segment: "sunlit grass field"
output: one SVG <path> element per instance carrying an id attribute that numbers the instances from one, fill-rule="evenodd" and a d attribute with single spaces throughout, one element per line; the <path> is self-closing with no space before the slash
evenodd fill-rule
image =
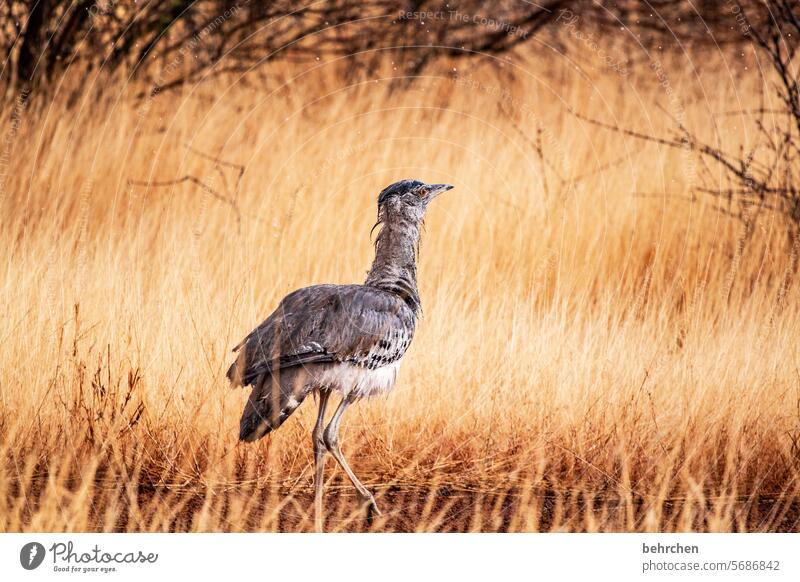
<path id="1" fill-rule="evenodd" d="M 732 150 L 754 138 L 747 114 L 729 114 L 756 104 L 758 79 L 733 75 L 719 56 L 698 76 L 683 73 L 684 63 L 664 64 L 666 83 L 648 68 L 623 76 L 588 58 L 578 70 L 563 58 L 517 55 L 509 62 L 459 63 L 406 84 L 390 81 L 391 65 L 376 80 L 345 76 L 346 62 L 274 67 L 248 79 L 220 78 L 194 88 L 137 98 L 147 87 L 90 76 L 82 84 L 66 79 L 54 100 L 30 102 L 3 113 L 4 178 L 0 200 L 0 531 L 309 531 L 313 529 L 311 429 L 316 409 L 311 397 L 280 430 L 255 444 L 238 443 L 238 419 L 248 393 L 228 388 L 224 373 L 233 358 L 230 349 L 293 289 L 316 283 L 360 283 L 371 263 L 377 192 L 402 177 L 456 185 L 429 210 L 420 251 L 420 285 L 424 313 L 393 394 L 354 405 L 343 422 L 342 445 L 355 471 L 375 494 L 384 515 L 367 527 L 347 478 L 328 460 L 325 527 L 329 531 L 636 531 L 797 531 L 800 518 L 800 318 L 796 255 L 781 217 L 765 213 L 748 226 L 715 207 L 719 201 L 691 194 L 705 171 L 691 153 L 637 140 L 578 119 L 570 111 L 658 136 L 675 128 L 673 118 Z"/>

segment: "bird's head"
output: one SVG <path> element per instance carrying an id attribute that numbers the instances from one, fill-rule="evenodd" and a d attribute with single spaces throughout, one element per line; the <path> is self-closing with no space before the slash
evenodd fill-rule
<path id="1" fill-rule="evenodd" d="M 441 193 L 454 188 L 448 184 L 428 184 L 417 180 L 407 179 L 394 183 L 382 190 L 378 198 L 378 213 L 380 218 L 384 219 L 390 215 L 398 215 L 410 219 L 421 220 L 429 203 Z"/>

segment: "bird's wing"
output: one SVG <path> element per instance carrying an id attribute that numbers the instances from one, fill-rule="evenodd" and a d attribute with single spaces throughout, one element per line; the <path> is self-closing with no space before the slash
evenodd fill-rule
<path id="1" fill-rule="evenodd" d="M 415 313 L 396 295 L 370 287 L 357 285 L 342 286 L 332 285 L 319 285 L 298 290 L 287 296 L 275 311 L 233 350 L 240 352 L 237 360 L 228 371 L 228 378 L 236 385 L 252 384 L 262 374 L 285 368 L 312 363 L 349 362 L 375 369 L 399 359 L 405 352 L 413 335 L 415 323 Z"/>

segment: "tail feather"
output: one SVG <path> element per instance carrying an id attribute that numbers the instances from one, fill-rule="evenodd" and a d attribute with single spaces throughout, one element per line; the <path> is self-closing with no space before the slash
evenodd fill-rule
<path id="1" fill-rule="evenodd" d="M 244 382 L 244 374 L 246 366 L 244 351 L 239 353 L 236 359 L 231 365 L 227 371 L 226 376 L 231 383 L 231 388 L 242 387 L 248 384 Z"/>
<path id="2" fill-rule="evenodd" d="M 276 429 L 297 409 L 312 389 L 306 381 L 302 368 L 282 370 L 280 374 L 264 374 L 255 384 L 243 412 L 240 422 L 240 440 L 250 442 L 257 440 Z"/>

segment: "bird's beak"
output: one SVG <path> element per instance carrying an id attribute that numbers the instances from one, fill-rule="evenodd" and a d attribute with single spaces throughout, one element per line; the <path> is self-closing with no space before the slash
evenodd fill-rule
<path id="1" fill-rule="evenodd" d="M 431 184 L 430 187 L 429 193 L 428 195 L 429 199 L 433 199 L 440 194 L 453 188 L 454 186 L 447 184 Z"/>

